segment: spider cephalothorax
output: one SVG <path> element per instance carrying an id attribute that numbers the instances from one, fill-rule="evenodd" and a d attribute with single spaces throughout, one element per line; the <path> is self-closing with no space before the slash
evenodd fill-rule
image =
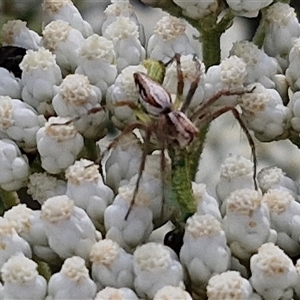
<path id="1" fill-rule="evenodd" d="M 247 137 L 252 150 L 254 165 L 254 182 L 255 188 L 257 188 L 255 179 L 256 173 L 256 157 L 254 143 L 248 130 L 240 117 L 239 113 L 235 107 L 231 105 L 219 106 L 214 105 L 221 96 L 240 95 L 253 91 L 243 88 L 236 90 L 222 90 L 203 102 L 188 116 L 187 111 L 199 84 L 201 64 L 195 56 L 193 58 L 196 68 L 196 75 L 192 83 L 184 101 L 182 99 L 184 84 L 183 76 L 180 64 L 180 55 L 176 54 L 170 62 L 176 61 L 177 65 L 177 92 L 176 99 L 173 103 L 170 93 L 158 82 L 141 72 L 137 72 L 133 74 L 135 84 L 139 94 L 139 104 L 137 105 L 129 101 L 122 101 L 118 103 L 118 106 L 126 105 L 138 112 L 137 115 L 140 120 L 127 125 L 119 137 L 130 132 L 136 128 L 144 132 L 144 148 L 136 184 L 133 194 L 131 205 L 125 217 L 127 219 L 138 191 L 143 170 L 144 170 L 147 153 L 147 148 L 149 145 L 151 138 L 155 139 L 161 151 L 161 171 L 163 175 L 165 164 L 165 150 L 184 149 L 192 144 L 197 137 L 199 129 L 227 111 L 231 111 L 240 124 Z M 110 145 L 110 149 L 118 142 L 118 138 Z"/>

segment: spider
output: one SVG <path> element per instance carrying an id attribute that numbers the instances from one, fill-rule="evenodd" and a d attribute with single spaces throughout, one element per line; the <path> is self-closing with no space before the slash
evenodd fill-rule
<path id="1" fill-rule="evenodd" d="M 145 133 L 144 138 L 144 147 L 139 168 L 138 175 L 133 194 L 130 206 L 125 216 L 125 220 L 127 220 L 138 192 L 140 183 L 146 160 L 150 140 L 154 137 L 161 147 L 161 172 L 164 173 L 165 169 L 165 151 L 176 148 L 183 149 L 191 145 L 196 138 L 199 132 L 199 128 L 209 123 L 226 112 L 231 111 L 239 123 L 247 138 L 251 148 L 254 165 L 253 176 L 254 186 L 257 190 L 256 175 L 256 166 L 257 162 L 254 142 L 237 109 L 233 106 L 226 106 L 216 107 L 212 106 L 221 96 L 240 95 L 251 92 L 252 90 L 241 89 L 239 90 L 221 90 L 198 106 L 194 112 L 188 117 L 187 110 L 192 100 L 200 81 L 200 63 L 194 54 L 193 59 L 195 63 L 197 75 L 195 77 L 188 92 L 185 100 L 181 101 L 183 94 L 184 84 L 183 75 L 180 62 L 180 54 L 176 54 L 166 65 L 171 64 L 175 59 L 177 66 L 177 74 L 178 78 L 177 85 L 177 96 L 175 102 L 173 103 L 169 92 L 158 82 L 152 79 L 146 74 L 141 72 L 137 72 L 133 74 L 135 84 L 139 94 L 139 99 L 138 104 L 128 101 L 121 101 L 116 105 L 121 106 L 126 105 L 137 111 L 142 110 L 140 120 L 127 125 L 120 135 L 109 145 L 109 149 L 113 148 L 119 141 L 122 136 L 131 132 L 135 129 L 139 129 Z"/>

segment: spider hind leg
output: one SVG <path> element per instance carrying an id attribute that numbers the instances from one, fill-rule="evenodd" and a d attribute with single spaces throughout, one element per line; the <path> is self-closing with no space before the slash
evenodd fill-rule
<path id="1" fill-rule="evenodd" d="M 139 167 L 137 180 L 135 184 L 135 186 L 129 208 L 126 214 L 124 219 L 127 220 L 134 204 L 138 193 L 142 177 L 146 162 L 147 154 L 147 150 L 149 143 L 151 135 L 151 130 L 146 126 L 142 124 L 141 124 L 143 128 L 139 128 L 139 129 L 143 129 L 145 131 L 146 135 L 144 139 L 144 143 L 142 153 L 141 162 Z"/>
<path id="2" fill-rule="evenodd" d="M 126 214 L 124 219 L 127 220 L 130 213 L 133 205 L 134 205 L 136 197 L 138 193 L 142 175 L 143 171 L 144 171 L 147 154 L 147 146 L 149 143 L 150 138 L 151 134 L 151 131 L 147 125 L 139 122 L 134 122 L 134 123 L 127 125 L 123 131 L 109 144 L 104 154 L 101 154 L 103 158 L 107 152 L 108 153 L 112 148 L 116 147 L 121 140 L 124 136 L 131 133 L 134 129 L 138 129 L 143 131 L 147 134 L 146 135 L 144 139 L 144 147 L 142 153 L 141 161 L 138 172 L 138 176 L 133 193 L 129 208 Z"/>
<path id="3" fill-rule="evenodd" d="M 206 108 L 205 112 L 200 119 L 200 122 L 204 122 L 202 123 L 207 124 L 209 123 L 220 116 L 229 111 L 231 111 L 236 120 L 239 122 L 241 128 L 245 134 L 251 149 L 252 156 L 253 162 L 253 181 L 255 190 L 258 190 L 258 187 L 256 179 L 257 171 L 257 158 L 255 144 L 253 139 L 248 129 L 245 124 L 241 118 L 240 114 L 237 109 L 233 106 L 223 106 L 218 108 L 214 111 L 210 113 Z"/>

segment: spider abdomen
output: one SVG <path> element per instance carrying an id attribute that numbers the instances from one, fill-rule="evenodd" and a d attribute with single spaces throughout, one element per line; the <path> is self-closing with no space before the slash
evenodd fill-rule
<path id="1" fill-rule="evenodd" d="M 172 102 L 171 97 L 168 91 L 157 82 L 153 80 L 145 74 L 141 72 L 134 73 L 134 78 L 139 94 L 139 100 L 144 109 L 149 113 L 155 116 L 162 114 L 166 114 L 170 112 L 172 107 Z"/>

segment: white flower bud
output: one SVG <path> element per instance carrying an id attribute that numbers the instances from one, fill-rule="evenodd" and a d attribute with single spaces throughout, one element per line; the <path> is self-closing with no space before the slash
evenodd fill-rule
<path id="1" fill-rule="evenodd" d="M 30 170 L 27 158 L 25 155 L 22 155 L 20 150 L 16 144 L 12 141 L 7 139 L 2 139 L 0 142 L 0 166 L 1 170 L 0 175 L 0 184 L 1 188 L 7 191 L 12 191 L 19 190 L 23 186 L 25 186 L 29 175 Z"/>
<path id="2" fill-rule="evenodd" d="M 108 207 L 105 211 L 104 219 L 106 231 L 107 231 L 106 238 L 110 239 L 116 242 L 127 251 L 132 251 L 132 249 L 146 241 L 149 237 L 153 229 L 152 218 L 152 212 L 150 206 L 151 198 L 140 188 L 136 196 L 135 201 L 128 216 L 127 220 L 125 220 L 125 216 L 126 216 L 130 207 L 133 195 L 134 186 L 123 186 L 119 188 L 119 193 L 114 200 L 113 204 Z"/>
<path id="3" fill-rule="evenodd" d="M 118 288 L 120 289 L 109 287 L 107 287 L 102 290 L 98 292 L 95 298 L 95 300 L 109 300 L 113 299 L 124 300 L 138 300 L 139 298 L 137 296 L 131 289 L 127 288 Z"/>
<path id="4" fill-rule="evenodd" d="M 53 0 L 44 0 L 42 6 L 44 13 L 44 23 L 47 24 L 54 20 L 62 20 L 69 23 L 71 26 L 81 32 L 84 37 L 90 36 L 93 32 L 91 25 L 87 22 L 83 20 L 81 15 L 77 8 L 76 8 L 71 0 L 59 0 L 61 1 Z"/>
<path id="5" fill-rule="evenodd" d="M 300 89 L 300 75 L 299 68 L 296 67 L 300 64 L 300 38 L 298 38 L 294 40 L 293 45 L 289 53 L 288 60 L 289 63 L 286 72 L 286 79 L 288 83 L 292 90 L 296 92 Z"/>
<path id="6" fill-rule="evenodd" d="M 59 87 L 56 95 L 53 99 L 53 107 L 57 115 L 61 117 L 78 118 L 74 123 L 76 130 L 86 138 L 93 139 L 102 138 L 106 131 L 107 112 L 101 107 L 102 95 L 101 91 L 98 87 L 91 85 L 88 79 L 85 75 L 77 74 L 71 74 L 66 76 Z M 89 113 L 93 108 L 96 112 Z"/>
<path id="7" fill-rule="evenodd" d="M 46 123 L 44 127 L 40 128 L 36 134 L 37 146 L 39 153 L 41 156 L 42 166 L 45 170 L 51 174 L 56 174 L 62 172 L 71 165 L 75 162 L 77 156 L 83 148 L 83 138 L 76 130 L 72 122 L 68 119 L 57 117 L 51 117 Z"/>
<path id="8" fill-rule="evenodd" d="M 10 257 L 20 255 L 24 255 L 27 257 L 31 258 L 32 254 L 30 246 L 27 241 L 19 236 L 11 223 L 7 220 L 1 217 L 0 218 L 0 241 L 1 245 L 0 250 L 0 269 L 1 269 L 3 265 Z"/>
<path id="9" fill-rule="evenodd" d="M 258 0 L 254 1 L 244 0 L 226 0 L 228 6 L 232 9 L 235 14 L 241 16 L 249 18 L 257 17 L 257 16 L 259 12 L 262 8 L 266 7 L 274 1 L 272 0 Z"/>
<path id="10" fill-rule="evenodd" d="M 180 262 L 186 269 L 189 275 L 191 282 L 193 291 L 200 295 L 205 291 L 205 287 L 210 277 L 217 273 L 226 271 L 230 265 L 230 251 L 226 243 L 226 237 L 221 224 L 217 219 L 210 215 L 199 215 L 195 214 L 187 220 L 185 232 L 183 240 L 183 245 L 180 251 Z"/>
<path id="11" fill-rule="evenodd" d="M 147 53 L 149 58 L 166 63 L 173 58 L 176 53 L 186 55 L 195 53 L 190 42 L 188 37 L 185 32 L 186 30 L 186 24 L 184 20 L 171 16 L 165 16 L 157 22 L 156 27 L 152 36 L 148 39 Z"/>
<path id="12" fill-rule="evenodd" d="M 232 56 L 228 58 L 223 60 L 220 65 L 220 80 L 223 85 L 233 88 L 237 88 L 238 87 L 243 86 L 244 81 L 247 74 L 246 67 L 246 65 L 243 60 L 239 58 L 236 56 Z"/>
<path id="13" fill-rule="evenodd" d="M 63 259 L 76 255 L 81 257 L 88 261 L 89 255 L 92 245 L 101 239 L 101 234 L 97 232 L 93 224 L 83 209 L 75 206 L 73 201 L 68 196 L 57 196 L 48 199 L 43 205 L 41 209 L 41 218 L 46 226 L 46 233 L 49 239 L 49 246 Z"/>
<path id="14" fill-rule="evenodd" d="M 81 299 L 90 300 L 94 299 L 97 290 L 96 285 L 89 276 L 89 271 L 85 265 L 85 261 L 81 257 L 73 256 L 65 260 L 60 271 L 51 276 L 48 285 L 48 295 L 46 300 L 65 299 Z"/>
<path id="15" fill-rule="evenodd" d="M 116 54 L 115 54 L 113 42 L 109 40 L 104 37 L 94 34 L 83 41 L 83 42 L 78 50 L 78 63 L 79 65 L 75 71 L 77 73 L 82 74 L 87 76 L 91 84 L 97 86 L 101 91 L 103 95 L 105 95 L 108 87 L 114 83 L 117 76 L 117 68 L 115 64 L 116 60 Z"/>
<path id="16" fill-rule="evenodd" d="M 18 255 L 11 258 L 4 264 L 1 270 L 1 275 L 3 282 L 3 299 L 24 299 L 41 300 L 45 299 L 47 292 L 47 282 L 45 278 L 38 274 L 37 267 L 37 263 L 26 257 L 22 255 Z"/>
<path id="17" fill-rule="evenodd" d="M 268 243 L 261 246 L 258 250 L 258 254 L 252 255 L 250 262 L 251 275 L 250 281 L 254 289 L 266 300 L 293 299 L 293 287 L 297 281 L 297 273 L 292 261 L 280 248 L 272 243 Z"/>
<path id="18" fill-rule="evenodd" d="M 20 236 L 26 240 L 30 244 L 33 251 L 35 255 L 41 259 L 50 262 L 56 261 L 54 260 L 59 258 L 49 247 L 48 238 L 46 235 L 44 223 L 40 220 L 40 210 L 32 210 L 27 208 L 25 204 L 20 204 L 13 207 L 9 210 L 4 213 L 4 218 L 10 222 Z"/>
<path id="19" fill-rule="evenodd" d="M 45 172 L 46 173 L 34 173 L 29 176 L 29 178 L 27 193 L 32 196 L 33 199 L 37 201 L 42 205 L 48 198 L 60 195 L 64 195 L 66 192 L 66 182 L 53 176 L 49 175 Z"/>
<path id="20" fill-rule="evenodd" d="M 251 300 L 257 300 L 261 299 L 260 297 L 254 298 L 254 295 L 252 287 L 248 280 L 242 277 L 238 272 L 234 271 L 227 271 L 220 274 L 215 275 L 212 277 L 210 279 L 207 286 L 207 292 L 208 300 L 236 299 Z"/>
<path id="21" fill-rule="evenodd" d="M 164 286 L 164 287 L 158 290 L 155 295 L 153 299 L 154 300 L 192 300 L 192 298 L 190 294 L 182 289 L 181 287 L 169 286 Z"/>
<path id="22" fill-rule="evenodd" d="M 133 21 L 137 21 L 137 18 L 135 13 L 134 6 L 127 0 L 112 0 L 110 5 L 108 5 L 104 11 L 106 18 L 102 25 L 102 31 L 103 33 L 106 29 L 108 25 L 109 25 L 117 19 L 117 17 L 121 16 L 125 17 L 132 18 Z"/>
<path id="23" fill-rule="evenodd" d="M 141 65 L 138 66 L 130 66 L 124 69 L 118 76 L 114 84 L 109 87 L 107 91 L 106 100 L 107 106 L 111 113 L 112 114 L 111 119 L 114 124 L 117 128 L 122 129 L 128 124 L 133 123 L 136 119 L 136 115 L 131 108 L 125 105 L 117 106 L 118 102 L 123 101 L 130 101 L 137 105 L 139 96 L 134 81 L 133 73 L 137 72 L 141 72 L 148 73 L 145 67 Z"/>
<path id="24" fill-rule="evenodd" d="M 220 64 L 216 66 L 212 66 L 207 70 L 205 84 L 205 98 L 209 98 L 216 94 L 217 91 L 228 90 L 242 90 L 247 74 L 247 69 L 246 71 L 247 64 L 240 58 L 234 55 L 230 57 L 223 60 Z M 222 105 L 231 106 L 235 106 L 237 103 L 237 96 L 233 95 L 234 96 L 221 96 L 215 105 L 222 106 Z"/>
<path id="25" fill-rule="evenodd" d="M 109 239 L 105 239 L 100 241 L 93 245 L 90 254 L 90 261 L 92 262 L 92 266 L 91 270 L 93 279 L 97 285 L 99 291 L 107 286 L 111 287 L 120 288 L 125 287 L 133 289 L 133 281 L 134 277 L 133 270 L 133 259 L 132 255 L 127 253 L 115 242 Z"/>
<path id="26" fill-rule="evenodd" d="M 69 23 L 61 20 L 56 20 L 58 21 L 53 21 L 46 26 L 43 31 L 43 43 L 44 47 L 48 49 L 56 55 L 56 60 L 61 69 L 61 71 L 64 76 L 70 73 L 73 73 L 78 65 L 78 50 L 80 46 L 84 39 L 80 31 L 71 27 Z"/>
<path id="27" fill-rule="evenodd" d="M 248 260 L 252 254 L 256 253 L 259 247 L 266 242 L 276 242 L 277 236 L 276 231 L 270 229 L 270 218 L 268 209 L 266 204 L 262 202 L 262 197 L 258 191 L 247 189 L 240 189 L 231 193 L 227 200 L 226 215 L 223 222 L 224 230 L 226 234 L 227 242 L 234 256 L 241 260 Z"/>
<path id="28" fill-rule="evenodd" d="M 41 42 L 42 38 L 34 31 L 30 30 L 26 27 L 26 22 L 19 20 L 11 20 L 4 24 L 1 31 L 1 37 L 2 45 L 4 46 L 8 45 L 20 47 L 27 49 L 31 49 L 36 50 L 41 46 Z"/>
<path id="29" fill-rule="evenodd" d="M 266 203 L 268 207 L 270 213 L 271 227 L 277 231 L 278 236 L 276 244 L 284 250 L 288 255 L 292 256 L 296 256 L 300 254 L 300 229 L 299 231 L 300 223 L 300 203 L 295 201 L 291 194 L 287 191 L 282 189 L 270 189 L 267 193 L 263 195 L 263 203 Z"/>
<path id="30" fill-rule="evenodd" d="M 221 214 L 219 208 L 219 204 L 217 200 L 213 197 L 208 194 L 206 190 L 206 186 L 203 184 L 192 182 L 192 186 L 193 194 L 197 203 L 197 214 L 200 215 L 208 215 L 208 214 L 213 216 L 220 221 L 222 220 Z"/>
<path id="31" fill-rule="evenodd" d="M 62 80 L 62 76 L 61 71 L 55 60 L 55 56 L 48 50 L 42 47 L 37 50 L 39 51 L 28 50 L 21 63 L 19 64 L 22 71 L 22 81 L 24 85 L 22 92 L 22 99 L 34 108 L 41 114 L 48 115 L 53 115 L 54 113 L 51 103 L 56 92 L 55 90 L 55 86 L 60 84 Z"/>
<path id="32" fill-rule="evenodd" d="M 287 69 L 288 63 L 288 55 L 293 45 L 293 39 L 300 37 L 300 26 L 295 13 L 294 9 L 285 3 L 278 2 L 271 6 L 266 10 L 264 24 L 265 28 L 264 51 L 269 55 L 276 58 L 283 70 Z"/>
<path id="33" fill-rule="evenodd" d="M 285 189 L 290 192 L 291 195 L 295 198 L 298 196 L 299 192 L 299 184 L 295 181 L 288 177 L 283 171 L 283 170 L 275 166 L 276 167 L 266 167 L 261 170 L 260 171 L 257 176 L 258 183 L 263 193 L 265 193 L 270 189 Z"/>
<path id="34" fill-rule="evenodd" d="M 217 0 L 208 0 L 210 1 L 204 0 L 183 1 L 181 0 L 174 0 L 173 2 L 175 3 L 182 8 L 182 14 L 190 18 L 197 20 L 199 20 L 203 18 L 208 15 L 215 13 L 218 8 L 218 4 Z"/>
<path id="35" fill-rule="evenodd" d="M 140 167 L 142 151 L 136 137 L 132 135 L 124 135 L 118 142 L 117 146 L 113 148 L 110 156 L 105 164 L 107 183 L 114 188 L 117 189 L 117 187 L 127 185 L 131 188 L 135 188 L 138 175 L 138 171 Z M 145 165 L 141 179 L 139 189 L 143 190 L 143 194 L 147 194 L 147 198 L 151 199 L 150 207 L 152 211 L 155 227 L 159 226 L 166 221 L 169 216 L 169 212 L 163 208 L 164 212 L 162 214 L 162 205 L 167 204 L 163 202 L 163 192 L 166 199 L 167 197 L 169 187 L 166 184 L 162 186 L 162 180 L 167 183 L 169 175 L 169 165 L 166 163 L 164 174 L 161 173 L 161 153 L 147 156 Z M 164 178 L 160 178 L 163 174 Z"/>
<path id="36" fill-rule="evenodd" d="M 287 104 L 289 101 L 288 92 L 289 94 L 289 85 L 287 80 L 286 75 L 280 74 L 276 74 L 274 77 L 274 81 L 276 85 L 276 89 L 282 97 L 283 103 Z"/>
<path id="37" fill-rule="evenodd" d="M 66 170 L 67 188 L 66 195 L 74 201 L 75 205 L 85 210 L 97 229 L 102 231 L 104 228 L 104 212 L 108 205 L 112 203 L 114 195 L 111 189 L 105 185 L 99 172 L 99 166 L 90 161 L 82 158 L 80 161 L 77 161 Z"/>
<path id="38" fill-rule="evenodd" d="M 274 57 L 270 57 L 255 45 L 254 43 L 246 41 L 235 42 L 230 52 L 230 55 L 235 55 L 243 59 L 246 64 L 246 68 L 247 74 L 244 83 L 247 85 L 253 83 L 259 82 L 266 88 L 275 88 L 275 75 L 282 72 L 280 67 L 278 63 Z"/>
<path id="39" fill-rule="evenodd" d="M 44 123 L 45 119 L 42 115 L 38 116 L 36 111 L 28 104 L 20 100 L 16 99 L 12 99 L 7 96 L 0 96 L 0 132 L 3 132 L 7 137 L 11 139 L 18 144 L 18 146 L 22 148 L 26 151 L 32 150 L 36 148 L 36 133 Z"/>
<path id="40" fill-rule="evenodd" d="M 102 34 L 104 33 L 107 28 L 111 23 L 115 22 L 117 18 L 121 16 L 129 18 L 132 21 L 138 26 L 139 30 L 139 38 L 143 46 L 145 43 L 145 35 L 143 25 L 139 23 L 138 19 L 136 15 L 134 7 L 129 1 L 130 0 L 112 0 L 110 5 L 108 5 L 106 9 L 104 11 L 105 19 L 103 23 L 101 28 Z"/>
<path id="41" fill-rule="evenodd" d="M 292 95 L 292 96 L 290 100 L 289 107 L 291 108 L 293 115 L 291 119 L 291 124 L 293 129 L 298 133 L 300 133 L 300 92 L 298 91 Z"/>
<path id="42" fill-rule="evenodd" d="M 116 146 L 112 150 L 110 154 L 105 163 L 106 180 L 106 184 L 112 188 L 116 194 L 119 187 L 128 184 L 131 178 L 138 173 L 139 168 L 141 161 L 142 153 L 141 144 L 137 138 L 134 134 L 130 134 L 126 135 L 123 135 L 119 140 Z"/>
<path id="43" fill-rule="evenodd" d="M 21 81 L 14 76 L 13 73 L 9 72 L 7 69 L 0 67 L 0 76 L 1 80 L 0 85 L 0 95 L 4 96 L 8 96 L 12 98 L 20 99 L 21 97 L 21 91 L 22 87 L 21 85 Z"/>
<path id="44" fill-rule="evenodd" d="M 244 188 L 254 188 L 253 177 L 253 162 L 250 160 L 243 157 L 239 155 L 232 155 L 226 159 L 224 163 L 221 165 L 221 169 L 220 178 L 216 186 L 216 192 L 218 200 L 221 202 L 221 212 L 224 216 L 226 208 L 226 199 L 233 191 Z"/>
<path id="45" fill-rule="evenodd" d="M 159 227 L 163 224 L 170 219 L 171 212 L 166 201 L 170 198 L 170 186 L 168 186 L 168 182 L 170 182 L 170 164 L 165 157 L 165 168 L 163 174 L 161 167 L 161 153 L 160 152 L 147 155 L 144 169 L 142 173 L 141 179 L 139 187 L 142 191 L 144 195 L 145 193 L 150 200 L 150 208 L 152 211 L 153 219 L 153 223 L 155 228 Z M 132 177 L 128 185 L 132 187 L 135 187 L 139 175 L 137 174 L 133 177 Z"/>
<path id="46" fill-rule="evenodd" d="M 199 84 L 196 90 L 192 100 L 188 108 L 188 109 L 192 111 L 203 101 L 204 97 L 205 73 L 205 67 L 203 63 L 192 55 L 180 55 L 180 64 L 184 82 L 184 86 L 183 93 L 181 101 L 184 102 L 189 91 L 192 83 L 198 75 L 200 76 Z M 177 85 L 178 81 L 177 70 L 177 64 L 175 60 L 171 65 L 168 65 L 166 71 L 163 83 L 163 85 L 169 93 L 177 95 Z M 196 64 L 195 59 L 197 59 L 200 65 L 199 74 L 197 68 Z"/>
<path id="47" fill-rule="evenodd" d="M 278 92 L 273 89 L 266 89 L 261 84 L 257 83 L 253 92 L 244 94 L 239 97 L 239 103 L 242 109 L 242 118 L 248 128 L 254 131 L 255 137 L 262 141 L 270 141 L 278 139 L 283 139 L 290 134 L 289 133 L 290 121 L 292 117 L 291 109 L 283 104 L 282 100 Z"/>
<path id="48" fill-rule="evenodd" d="M 169 248 L 157 243 L 147 243 L 137 248 L 133 254 L 134 260 L 134 272 L 136 277 L 134 281 L 135 289 L 138 295 L 143 298 L 153 298 L 157 291 L 163 287 L 166 286 L 184 287 L 183 282 L 183 269 L 174 252 Z"/>
<path id="49" fill-rule="evenodd" d="M 139 36 L 138 27 L 135 23 L 128 18 L 124 17 L 118 17 L 115 22 L 112 23 L 108 26 L 103 34 L 106 38 L 113 41 L 116 55 L 116 64 L 119 73 L 125 68 L 129 66 L 135 65 L 139 65 L 145 58 L 145 50 L 141 44 L 139 40 Z"/>

